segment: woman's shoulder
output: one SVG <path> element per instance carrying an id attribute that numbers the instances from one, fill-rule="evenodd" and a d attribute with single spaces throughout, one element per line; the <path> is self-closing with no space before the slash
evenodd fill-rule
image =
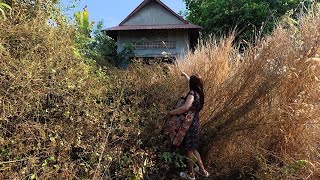
<path id="1" fill-rule="evenodd" d="M 190 90 L 187 95 L 186 98 L 190 95 L 192 95 L 194 98 L 196 100 L 200 98 L 200 94 L 199 96 L 198 92 L 194 91 L 195 90 Z"/>

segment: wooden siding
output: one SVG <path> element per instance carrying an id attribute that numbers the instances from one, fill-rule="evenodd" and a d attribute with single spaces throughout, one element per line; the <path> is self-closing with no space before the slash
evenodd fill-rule
<path id="1" fill-rule="evenodd" d="M 162 6 L 157 3 L 153 2 L 143 8 L 137 13 L 132 17 L 126 21 L 123 25 L 151 25 L 170 24 L 184 24 L 184 22 L 179 19 L 166 9 Z"/>

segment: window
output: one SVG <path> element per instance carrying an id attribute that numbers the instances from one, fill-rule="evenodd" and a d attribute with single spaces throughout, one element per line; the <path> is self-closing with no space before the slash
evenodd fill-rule
<path id="1" fill-rule="evenodd" d="M 134 42 L 132 43 L 135 49 L 175 49 L 176 47 L 176 41 L 150 41 L 146 42 L 142 41 L 143 42 Z"/>

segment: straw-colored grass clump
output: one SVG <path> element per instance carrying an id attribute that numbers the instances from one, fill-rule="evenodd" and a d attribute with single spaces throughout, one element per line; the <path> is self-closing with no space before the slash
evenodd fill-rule
<path id="1" fill-rule="evenodd" d="M 22 16 L 25 10 L 20 12 L 13 6 L 13 12 L 6 21 L 0 21 L 0 38 L 0 179 L 47 178 L 63 179 L 96 178 L 110 179 L 141 178 L 150 179 L 177 178 L 174 165 L 179 159 L 172 156 L 172 162 L 166 159 L 163 152 L 168 150 L 164 143 L 161 128 L 167 112 L 179 97 L 185 94 L 187 90 L 186 81 L 180 77 L 180 70 L 199 74 L 205 80 L 205 106 L 201 114 L 201 154 L 213 178 L 246 179 L 253 177 L 264 179 L 313 179 L 319 176 L 319 110 L 320 96 L 319 88 L 320 18 L 318 10 L 300 18 L 297 25 L 281 23 L 272 34 L 249 46 L 242 55 L 233 45 L 233 37 L 204 42 L 192 53 L 174 65 L 147 65 L 137 62 L 125 70 L 110 68 L 102 70 L 94 65 L 86 63 L 75 55 L 74 36 L 76 32 L 73 27 L 57 19 L 57 26 L 51 26 L 47 24 L 48 15 L 40 8 L 27 18 Z"/>
<path id="2" fill-rule="evenodd" d="M 254 176 L 266 179 L 297 178 L 313 178 L 319 176 L 319 147 L 320 89 L 319 77 L 320 73 L 319 55 L 320 45 L 320 21 L 319 10 L 302 17 L 296 26 L 283 22 L 269 35 L 248 48 L 243 55 L 237 55 L 237 50 L 232 47 L 232 39 L 228 38 L 217 42 L 209 42 L 199 48 L 184 61 L 178 64 L 178 68 L 191 72 L 199 73 L 205 80 L 206 104 L 201 117 L 202 121 L 202 148 L 208 167 L 216 167 L 214 171 L 218 174 L 225 175 L 235 174 L 236 175 L 243 174 L 247 175 L 254 172 Z"/>

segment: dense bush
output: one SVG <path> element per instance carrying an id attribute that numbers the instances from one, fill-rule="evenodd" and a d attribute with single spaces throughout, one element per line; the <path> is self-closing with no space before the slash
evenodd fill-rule
<path id="1" fill-rule="evenodd" d="M 311 178 L 319 176 L 319 87 L 319 68 L 320 18 L 317 10 L 301 18 L 296 25 L 284 22 L 272 34 L 246 50 L 246 54 L 239 54 L 238 50 L 232 46 L 232 38 L 204 42 L 192 53 L 175 65 L 144 64 L 137 61 L 124 70 L 110 68 L 102 69 L 93 64 L 88 64 L 80 57 L 75 55 L 76 46 L 74 42 L 75 29 L 63 21 L 58 12 L 52 9 L 53 16 L 40 8 L 27 16 L 23 16 L 29 6 L 13 5 L 13 11 L 6 21 L 0 21 L 0 38 L 0 179 L 7 179 L 43 179 L 47 178 L 64 179 L 92 179 L 96 178 L 111 179 L 176 179 L 178 167 L 183 166 L 184 158 L 169 151 L 161 133 L 161 127 L 168 111 L 178 97 L 184 95 L 187 90 L 186 81 L 180 77 L 180 70 L 201 75 L 205 81 L 206 103 L 201 115 L 202 135 L 202 143 L 201 150 L 207 167 L 213 177 L 236 178 L 246 179 L 250 176 L 263 179 L 298 178 Z M 55 17 L 56 26 L 51 26 L 47 23 L 48 17 Z"/>
<path id="2" fill-rule="evenodd" d="M 130 76 L 126 76 L 127 72 L 122 72 L 115 71 L 106 76 L 103 70 L 83 62 L 75 56 L 75 46 L 73 39 L 76 32 L 72 27 L 62 23 L 53 27 L 47 24 L 48 14 L 40 10 L 31 18 L 19 18 L 19 11 L 15 9 L 18 14 L 13 14 L 6 22 L 0 21 L 0 27 L 7 27 L 0 30 L 0 60 L 1 105 L 0 122 L 0 155 L 0 179 L 7 179 L 15 178 L 22 179 L 26 177 L 43 179 L 48 177 L 63 178 L 88 178 L 102 174 L 106 177 L 113 176 L 117 173 L 117 177 L 135 175 L 139 168 L 140 154 L 145 155 L 143 150 L 135 151 L 135 147 L 139 146 L 139 135 L 138 116 L 135 108 L 130 106 L 137 101 L 130 102 L 128 94 L 135 92 L 131 90 Z M 24 8 L 20 3 L 19 8 Z"/>
<path id="3" fill-rule="evenodd" d="M 238 31 L 238 35 L 240 39 L 244 39 L 247 41 L 252 41 L 256 34 L 266 35 L 270 33 L 276 25 L 279 20 L 284 15 L 289 12 L 293 14 L 297 14 L 303 10 L 308 8 L 315 1 L 309 0 L 235 0 L 184 0 L 187 7 L 187 19 L 191 22 L 203 27 L 206 34 L 224 35 L 227 34 L 236 27 Z"/>

